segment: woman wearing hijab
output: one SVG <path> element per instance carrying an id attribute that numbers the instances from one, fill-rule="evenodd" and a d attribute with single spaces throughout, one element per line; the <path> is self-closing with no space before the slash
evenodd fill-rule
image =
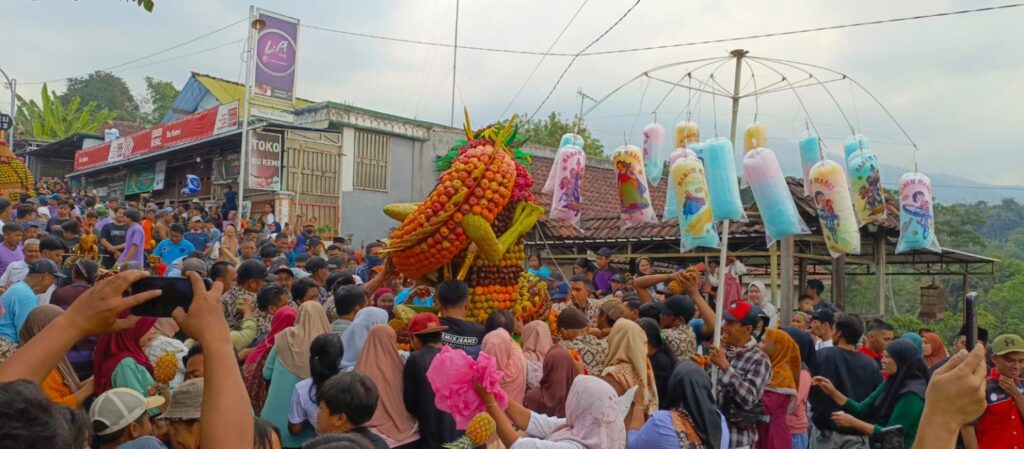
<path id="1" fill-rule="evenodd" d="M 930 332 L 921 332 L 922 342 L 922 352 L 926 365 L 929 369 L 937 363 L 945 359 L 949 356 L 942 340 L 937 334 Z"/>
<path id="2" fill-rule="evenodd" d="M 925 392 L 929 378 L 928 369 L 913 342 L 902 338 L 894 340 L 887 345 L 882 357 L 882 370 L 889 376 L 868 398 L 860 402 L 851 400 L 837 390 L 828 379 L 819 376 L 814 378 L 814 384 L 820 388 L 845 410 L 832 415 L 832 419 L 839 426 L 848 428 L 866 436 L 879 437 L 882 428 L 898 425 L 903 427 L 905 449 L 912 448 L 917 432 L 924 406 Z"/>
<path id="3" fill-rule="evenodd" d="M 393 311 L 395 299 L 395 293 L 391 288 L 385 287 L 380 287 L 375 291 L 371 297 L 371 306 L 378 307 L 387 311 L 389 316 L 389 320 L 394 318 L 394 311 Z"/>
<path id="4" fill-rule="evenodd" d="M 650 449 L 691 449 L 695 448 L 718 449 L 728 449 L 729 436 L 724 417 L 719 413 L 711 392 L 711 381 L 705 370 L 693 362 L 688 360 L 679 363 L 671 375 L 664 409 L 657 411 L 639 430 L 631 429 L 628 435 L 628 447 Z M 636 422 L 633 427 L 638 427 L 640 423 Z"/>
<path id="5" fill-rule="evenodd" d="M 792 338 L 799 350 L 801 359 L 801 367 L 797 390 L 797 398 L 792 411 L 786 417 L 786 422 L 793 440 L 793 449 L 808 449 L 809 443 L 808 397 L 812 379 L 810 372 L 812 368 L 816 363 L 816 352 L 813 339 L 808 333 L 793 327 L 782 327 L 781 330 L 787 333 Z"/>
<path id="6" fill-rule="evenodd" d="M 609 383 L 620 396 L 633 387 L 638 387 L 628 413 L 625 418 L 625 422 L 630 422 L 638 416 L 645 420 L 658 409 L 658 398 L 653 371 L 648 355 L 647 337 L 642 328 L 634 322 L 623 319 L 617 319 L 608 337 L 608 355 L 602 375 L 602 379 Z"/>
<path id="7" fill-rule="evenodd" d="M 524 355 L 527 361 L 527 384 L 529 389 L 533 389 L 537 387 L 540 382 L 543 372 L 543 362 L 547 353 L 553 346 L 550 329 L 546 322 L 539 321 L 532 321 L 523 326 L 522 331 L 522 347 Z"/>
<path id="8" fill-rule="evenodd" d="M 552 417 L 564 418 L 566 414 L 566 400 L 573 381 L 581 372 L 569 352 L 560 346 L 555 345 L 546 354 L 543 364 L 543 373 L 538 387 L 530 390 L 525 396 L 523 405 L 534 412 Z"/>
<path id="9" fill-rule="evenodd" d="M 307 301 L 301 305 L 294 325 L 285 329 L 276 335 L 274 344 L 268 355 L 262 374 L 270 383 L 266 399 L 259 417 L 271 422 L 280 429 L 288 429 L 288 415 L 294 388 L 299 381 L 310 377 L 309 359 L 311 342 L 318 336 L 332 331 L 322 306 L 317 301 Z M 299 447 L 314 435 L 312 430 L 308 429 L 298 435 L 292 435 L 288 432 L 283 432 L 281 436 L 283 447 Z"/>
<path id="10" fill-rule="evenodd" d="M 360 309 L 356 314 L 350 326 L 345 332 L 342 337 L 344 350 L 345 350 L 340 367 L 342 372 L 347 372 L 353 370 L 358 360 L 364 344 L 372 327 L 388 323 L 388 313 L 383 309 L 371 306 Z"/>
<path id="11" fill-rule="evenodd" d="M 770 381 L 763 394 L 761 401 L 764 408 L 764 414 L 769 417 L 769 422 L 759 422 L 758 427 L 757 449 L 789 449 L 793 447 L 791 434 L 786 422 L 786 416 L 791 412 L 797 401 L 801 361 L 800 351 L 795 342 L 785 331 L 770 328 L 765 331 L 760 348 L 768 356 L 772 369 Z"/>
<path id="12" fill-rule="evenodd" d="M 248 353 L 242 368 L 243 379 L 249 395 L 253 410 L 262 410 L 267 397 L 269 384 L 263 374 L 263 370 L 269 355 L 275 344 L 275 339 L 278 334 L 295 323 L 298 312 L 292 306 L 285 306 L 277 309 L 271 319 L 271 327 L 267 336 Z"/>
<path id="13" fill-rule="evenodd" d="M 506 411 L 501 410 L 495 401 L 493 394 L 478 390 L 481 399 L 485 403 L 487 412 L 496 421 L 496 432 L 501 442 L 509 449 L 620 449 L 626 447 L 625 429 L 618 411 L 618 397 L 613 388 L 599 378 L 580 374 L 574 379 L 565 403 L 566 418 L 556 418 L 537 413 L 526 408 L 518 402 L 510 399 Z M 516 428 L 525 429 L 527 435 L 522 437 Z"/>
<path id="14" fill-rule="evenodd" d="M 768 328 L 777 328 L 779 318 L 778 311 L 771 300 L 771 292 L 767 289 L 762 281 L 757 280 L 749 283 L 746 292 L 746 299 L 752 304 L 760 308 L 769 319 Z"/>
<path id="15" fill-rule="evenodd" d="M 41 385 L 41 389 L 52 402 L 74 409 L 79 407 L 93 392 L 93 383 L 92 378 L 82 383 L 67 358 L 65 356 L 49 374 Z M 22 327 L 19 334 L 19 341 L 24 345 L 61 314 L 63 309 L 50 303 L 39 306 L 32 310 Z"/>
<path id="16" fill-rule="evenodd" d="M 394 329 L 387 325 L 378 325 L 371 328 L 355 367 L 356 371 L 369 377 L 377 387 L 379 397 L 375 413 L 366 426 L 385 440 L 391 448 L 416 447 L 420 437 L 416 420 L 405 408 L 403 397 L 403 384 L 396 379 L 402 379 L 404 364 L 396 349 L 397 335 Z"/>
<path id="17" fill-rule="evenodd" d="M 145 396 L 149 396 L 149 388 L 155 383 L 152 375 L 153 367 L 141 346 L 140 342 L 154 326 L 158 319 L 151 317 L 140 317 L 132 328 L 100 336 L 97 341 L 93 356 L 94 364 L 94 374 L 95 394 L 99 395 L 112 388 L 130 388 Z M 127 312 L 123 317 L 127 317 Z"/>
<path id="18" fill-rule="evenodd" d="M 218 245 L 217 252 L 217 260 L 229 262 L 237 266 L 240 262 L 238 254 L 240 244 L 239 243 L 237 229 L 233 224 L 225 224 L 223 233 L 220 241 L 215 245 Z"/>
<path id="19" fill-rule="evenodd" d="M 921 336 L 916 333 L 912 332 L 905 332 L 900 338 L 908 341 L 912 343 L 916 348 L 919 356 L 923 356 L 923 341 Z"/>
<path id="20" fill-rule="evenodd" d="M 514 341 L 508 331 L 500 327 L 485 335 L 481 345 L 481 352 L 496 357 L 498 369 L 505 372 L 501 382 L 501 387 L 511 400 L 521 403 L 525 395 L 527 376 L 526 360 L 522 350 Z"/>
<path id="21" fill-rule="evenodd" d="M 666 346 L 661 334 L 661 328 L 656 320 L 649 318 L 642 318 L 636 321 L 644 331 L 647 337 L 648 355 L 654 375 L 656 387 L 659 399 L 659 408 L 665 410 L 668 390 L 669 380 L 675 368 L 677 362 L 674 355 Z"/>

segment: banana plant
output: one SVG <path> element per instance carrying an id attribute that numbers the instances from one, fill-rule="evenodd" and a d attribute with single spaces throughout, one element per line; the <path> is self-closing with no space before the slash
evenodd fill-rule
<path id="1" fill-rule="evenodd" d="M 65 106 L 59 96 L 54 92 L 49 91 L 47 86 L 44 82 L 41 93 L 41 105 L 32 100 L 26 100 L 18 95 L 19 107 L 17 111 L 16 122 L 26 138 L 45 140 L 58 140 L 79 133 L 94 133 L 99 132 L 104 124 L 114 118 L 116 114 L 108 109 L 97 110 L 97 103 L 93 101 L 89 103 L 82 109 L 80 97 L 74 97 Z"/>

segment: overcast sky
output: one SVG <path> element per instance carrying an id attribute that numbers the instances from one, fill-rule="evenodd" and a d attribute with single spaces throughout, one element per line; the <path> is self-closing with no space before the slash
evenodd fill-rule
<path id="1" fill-rule="evenodd" d="M 1022 139 L 1024 60 L 1024 7 L 990 12 L 725 43 L 579 58 L 541 112 L 558 111 L 569 118 L 579 109 L 577 88 L 598 99 L 649 68 L 675 62 L 725 56 L 732 48 L 747 48 L 753 56 L 791 60 L 827 67 L 855 78 L 883 102 L 922 149 L 917 160 L 922 172 L 949 173 L 993 184 L 1024 185 L 1024 146 Z M 0 67 L 21 83 L 64 78 L 116 66 L 201 35 L 246 17 L 247 2 L 220 0 L 157 0 L 152 15 L 124 0 L 10 2 L 0 17 L 5 43 L 0 49 Z M 330 100 L 445 124 L 449 122 L 452 69 L 452 49 L 366 39 L 306 28 L 299 35 L 298 95 L 313 100 Z M 644 0 L 621 24 L 590 49 L 597 51 L 760 34 L 1003 4 L 989 1 L 714 1 Z M 452 42 L 456 0 L 381 1 L 267 0 L 257 6 L 301 19 L 304 24 L 425 41 Z M 477 125 L 498 119 L 503 111 L 532 113 L 570 59 L 550 55 L 513 103 L 513 98 L 541 57 L 459 50 L 455 107 L 467 106 Z M 584 0 L 468 0 L 460 4 L 459 43 L 465 45 L 545 52 Z M 192 71 L 242 81 L 240 54 L 246 26 L 242 23 L 182 47 L 114 70 L 141 96 L 144 75 L 172 81 L 180 88 Z M 624 133 L 634 144 L 668 86 L 642 80 L 630 83 L 590 113 L 586 121 L 610 150 L 622 143 Z M 912 148 L 882 110 L 847 81 L 828 85 L 854 128 L 871 138 L 884 164 L 912 167 Z M 755 110 L 768 129 L 771 146 L 778 152 L 796 152 L 796 141 L 805 130 L 805 115 L 793 93 L 779 92 L 742 102 L 739 129 L 752 121 Z M 634 2 L 625 0 L 589 0 L 553 51 L 574 54 L 603 32 Z M 851 130 L 836 106 L 820 87 L 799 90 L 811 118 L 834 153 Z M 728 135 L 729 100 L 691 99 L 691 114 L 709 138 L 717 122 L 719 134 Z M 668 127 L 686 114 L 687 93 L 677 88 L 657 110 L 658 120 Z M 782 78 L 768 68 L 752 64 L 754 77 L 742 77 L 747 89 L 779 82 Z M 651 73 L 665 79 L 678 80 L 691 66 Z M 733 72 L 727 64 L 714 77 L 731 89 Z M 36 99 L 41 86 L 21 84 L 18 91 Z M 776 64 L 794 82 L 805 75 Z M 63 91 L 63 82 L 54 82 L 50 89 Z M 695 73 L 707 82 L 708 69 Z M 814 74 L 826 80 L 828 72 L 815 70 Z"/>

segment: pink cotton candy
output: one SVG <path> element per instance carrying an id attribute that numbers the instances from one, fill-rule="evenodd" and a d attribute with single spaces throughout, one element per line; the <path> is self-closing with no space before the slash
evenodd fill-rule
<path id="1" fill-rule="evenodd" d="M 435 394 L 435 404 L 439 410 L 449 413 L 453 416 L 458 430 L 465 430 L 475 415 L 485 410 L 485 405 L 472 387 L 475 380 L 484 390 L 493 394 L 501 409 L 507 408 L 508 397 L 499 386 L 504 373 L 497 369 L 496 358 L 481 352 L 476 362 L 463 351 L 444 346 L 427 371 L 427 377 Z"/>

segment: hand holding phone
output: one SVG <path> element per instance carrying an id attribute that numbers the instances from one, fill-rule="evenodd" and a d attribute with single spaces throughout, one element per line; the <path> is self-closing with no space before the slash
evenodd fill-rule
<path id="1" fill-rule="evenodd" d="M 162 292 L 158 297 L 133 307 L 131 313 L 137 316 L 162 317 L 171 317 L 174 310 L 179 307 L 187 312 L 192 302 L 193 296 L 193 290 L 191 282 L 186 277 L 166 277 L 150 276 L 135 281 L 129 289 L 132 294 L 153 290 L 158 290 Z M 211 282 L 208 278 L 203 281 L 208 290 L 211 286 Z"/>

